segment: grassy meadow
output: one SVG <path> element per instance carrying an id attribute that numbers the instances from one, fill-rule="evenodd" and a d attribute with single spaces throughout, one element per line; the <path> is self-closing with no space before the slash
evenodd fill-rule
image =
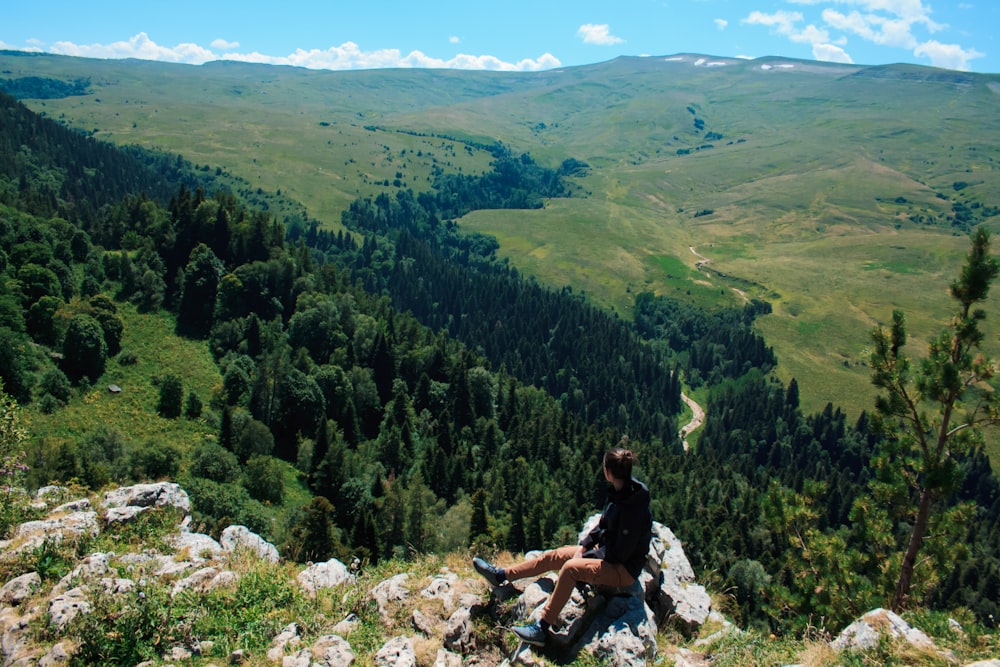
<path id="1" fill-rule="evenodd" d="M 327 72 L 232 63 L 191 66 L 20 55 L 0 54 L 3 76 L 90 77 L 92 95 L 58 100 L 24 100 L 29 107 L 99 138 L 177 151 L 196 163 L 235 174 L 254 187 L 292 197 L 330 229 L 339 225 L 340 212 L 352 199 L 405 188 L 427 190 L 434 170 L 476 172 L 487 168 L 491 157 L 482 146 L 498 140 L 550 167 L 571 156 L 591 165 L 572 198 L 549 201 L 542 211 L 476 211 L 460 221 L 464 228 L 497 236 L 503 256 L 544 283 L 571 287 L 628 318 L 635 293 L 648 290 L 689 299 L 710 308 L 737 305 L 749 297 L 772 302 L 775 313 L 759 320 L 759 328 L 778 355 L 782 380 L 797 379 L 805 409 L 820 410 L 830 401 L 854 416 L 873 405 L 865 352 L 873 325 L 890 321 L 893 308 L 905 310 L 914 342 L 910 353 L 921 354 L 928 336 L 945 325 L 952 311 L 946 291 L 967 252 L 967 227 L 951 225 L 957 207 L 969 212 L 971 223 L 999 227 L 992 209 L 1000 205 L 1000 78 L 910 66 L 868 67 L 776 59 L 750 61 L 707 59 L 724 65 L 706 66 L 695 56 L 624 58 L 596 65 L 529 74 L 414 70 Z M 1000 309 L 990 305 L 988 345 L 999 353 Z"/>
<path id="2" fill-rule="evenodd" d="M 53 443 L 78 440 L 105 425 L 115 427 L 128 426 L 127 438 L 137 443 L 154 440 L 171 442 L 187 450 L 204 441 L 217 438 L 216 426 L 203 420 L 167 419 L 158 415 L 159 390 L 158 381 L 166 372 L 181 377 L 185 396 L 192 391 L 200 398 L 207 410 L 214 392 L 221 386 L 222 378 L 205 342 L 185 339 L 174 335 L 174 318 L 165 312 L 139 315 L 132 303 L 119 304 L 119 312 L 124 324 L 122 353 L 135 355 L 137 363 L 122 365 L 118 360 L 121 356 L 108 360 L 105 373 L 91 387 L 82 389 L 66 406 L 51 416 L 38 412 L 37 403 L 29 404 L 30 430 L 34 438 Z M 107 388 L 115 384 L 123 391 L 114 394 Z"/>

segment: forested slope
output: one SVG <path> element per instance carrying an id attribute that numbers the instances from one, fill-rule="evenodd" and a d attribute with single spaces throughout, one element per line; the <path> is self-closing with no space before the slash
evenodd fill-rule
<path id="1" fill-rule="evenodd" d="M 163 422 L 161 443 L 131 442 L 128 422 L 57 442 L 34 442 L 27 455 L 29 484 L 72 480 L 98 487 L 110 471 L 136 479 L 177 476 L 193 498 L 195 518 L 213 533 L 236 521 L 263 533 L 293 559 L 368 558 L 447 550 L 526 549 L 563 542 L 601 501 L 600 456 L 627 434 L 653 495 L 654 515 L 680 535 L 696 567 L 721 590 L 734 590 L 740 621 L 791 631 L 816 613 L 836 625 L 884 595 L 879 563 L 861 558 L 859 576 L 847 578 L 834 553 L 815 553 L 807 564 L 792 538 L 807 529 L 842 540 L 840 554 L 864 554 L 865 536 L 850 508 L 864 495 L 878 439 L 868 433 L 865 416 L 852 426 L 834 406 L 817 415 L 801 414 L 796 383 L 786 388 L 766 375 L 776 359 L 748 327 L 761 303 L 740 312 L 708 314 L 650 296 L 642 298 L 641 329 L 589 305 L 582 295 L 542 288 L 494 257 L 494 240 L 462 234 L 452 219 L 473 206 L 533 206 L 539 197 L 566 194 L 556 174 L 500 150 L 486 175 L 439 179 L 433 191 L 359 200 L 343 214 L 350 233 L 336 233 L 250 209 L 225 189 L 188 181 L 183 161 L 132 155 L 127 169 L 103 168 L 86 157 L 109 149 L 36 117 L 4 96 L 5 141 L 22 155 L 0 173 L 0 237 L 4 251 L 0 303 L 0 371 L 6 388 L 40 420 L 58 420 L 65 404 L 114 399 L 99 391 L 108 366 L 135 363 L 128 350 L 120 350 L 123 305 L 175 316 L 177 335 L 207 346 L 218 365 L 219 383 L 209 395 L 185 397 L 184 359 L 155 374 L 161 400 L 148 408 Z M 969 541 L 967 559 L 947 545 L 932 556 L 940 571 L 921 588 L 921 604 L 965 605 L 985 619 L 996 610 L 998 493 L 987 459 L 979 453 L 963 463 L 968 473 L 959 498 L 977 500 L 980 510 L 968 526 L 953 527 Z M 676 436 L 680 374 L 694 371 L 711 388 L 706 425 L 696 452 L 682 454 Z M 161 173 L 162 181 L 113 183 L 79 191 L 103 193 L 84 204 L 53 183 L 53 175 L 83 173 L 113 180 L 116 173 Z M 197 421 L 212 436 L 193 443 L 172 441 L 172 422 Z M 310 501 L 290 505 L 291 484 L 302 485 Z"/>

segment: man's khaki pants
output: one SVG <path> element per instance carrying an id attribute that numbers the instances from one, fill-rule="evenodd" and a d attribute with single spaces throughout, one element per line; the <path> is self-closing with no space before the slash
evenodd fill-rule
<path id="1" fill-rule="evenodd" d="M 520 563 L 505 569 L 506 578 L 511 581 L 539 575 L 549 571 L 558 571 L 557 583 L 543 610 L 542 619 L 551 625 L 556 625 L 561 610 L 569 599 L 577 582 L 616 587 L 630 586 L 635 580 L 622 564 L 610 563 L 600 559 L 588 558 L 574 558 L 580 547 L 573 544 L 544 552 L 540 557 Z"/>

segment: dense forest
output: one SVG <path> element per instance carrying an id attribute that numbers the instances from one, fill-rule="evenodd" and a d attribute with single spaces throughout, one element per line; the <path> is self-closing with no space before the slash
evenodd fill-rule
<path id="1" fill-rule="evenodd" d="M 124 303 L 175 316 L 177 335 L 206 344 L 218 364 L 220 384 L 212 396 L 185 395 L 183 373 L 163 372 L 157 411 L 166 419 L 204 419 L 218 437 L 187 449 L 175 443 L 131 444 L 126 428 L 85 435 L 77 442 L 34 442 L 27 456 L 29 485 L 74 480 L 97 489 L 109 480 L 176 477 L 191 494 L 196 518 L 214 532 L 238 522 L 264 533 L 291 559 L 373 559 L 442 550 L 525 550 L 572 540 L 582 520 L 600 504 L 605 490 L 599 475 L 602 451 L 628 435 L 652 492 L 654 517 L 677 532 L 701 577 L 731 596 L 738 621 L 786 632 L 819 621 L 836 625 L 888 599 L 882 553 L 869 549 L 872 527 L 862 519 L 881 442 L 864 414 L 851 425 L 834 405 L 814 416 L 801 413 L 796 381 L 785 387 L 768 374 L 778 360 L 751 326 L 768 304 L 710 313 L 650 293 L 637 297 L 634 323 L 600 310 L 569 289 L 544 288 L 496 257 L 496 240 L 463 233 L 455 219 L 476 207 L 537 207 L 543 198 L 570 194 L 559 173 L 497 146 L 492 172 L 476 176 L 439 174 L 432 191 L 357 200 L 342 215 L 346 232 L 328 232 L 318 221 L 282 220 L 249 204 L 180 157 L 117 149 L 70 132 L 0 94 L 0 365 L 4 390 L 22 404 L 54 416 L 98 381 L 109 365 L 136 362 L 122 343 Z M 956 539 L 928 550 L 916 601 L 945 607 L 966 606 L 984 620 L 1000 614 L 1000 493 L 987 459 L 978 449 L 961 461 L 965 479 L 950 503 L 972 501 L 977 508 Z M 706 422 L 695 451 L 684 454 L 676 437 L 682 380 L 710 388 Z M 282 471 L 292 466 L 303 475 L 313 499 L 305 507 L 283 507 Z M 262 520 L 275 506 L 285 509 L 278 525 Z M 888 530 L 896 544 L 905 539 L 904 525 Z"/>

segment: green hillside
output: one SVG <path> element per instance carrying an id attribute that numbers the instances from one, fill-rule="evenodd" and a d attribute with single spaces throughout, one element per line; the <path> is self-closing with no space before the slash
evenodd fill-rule
<path id="1" fill-rule="evenodd" d="M 589 164 L 575 198 L 553 201 L 542 211 L 479 211 L 462 220 L 463 228 L 495 235 L 515 265 L 554 286 L 568 285 L 626 316 L 638 290 L 679 295 L 704 305 L 735 304 L 745 297 L 764 298 L 775 308 L 757 324 L 778 355 L 781 379 L 799 378 L 804 408 L 819 410 L 830 400 L 855 414 L 873 404 L 865 353 L 872 324 L 887 321 L 895 306 L 908 312 L 912 334 L 925 337 L 948 299 L 941 289 L 960 262 L 968 229 L 976 224 L 996 225 L 1000 168 L 1000 76 L 958 73 L 913 66 L 862 67 L 772 58 L 745 61 L 684 54 L 665 58 L 624 58 L 596 65 L 530 74 L 412 70 L 328 72 L 234 63 L 211 63 L 198 67 L 134 61 L 104 61 L 7 53 L 0 55 L 0 71 L 9 80 L 34 75 L 70 82 L 89 77 L 89 94 L 58 99 L 24 99 L 31 108 L 101 139 L 176 150 L 197 164 L 233 173 L 265 191 L 282 191 L 331 228 L 338 227 L 341 211 L 353 198 L 406 188 L 425 191 L 435 170 L 479 172 L 492 160 L 484 147 L 498 140 L 550 167 L 572 157 Z"/>

